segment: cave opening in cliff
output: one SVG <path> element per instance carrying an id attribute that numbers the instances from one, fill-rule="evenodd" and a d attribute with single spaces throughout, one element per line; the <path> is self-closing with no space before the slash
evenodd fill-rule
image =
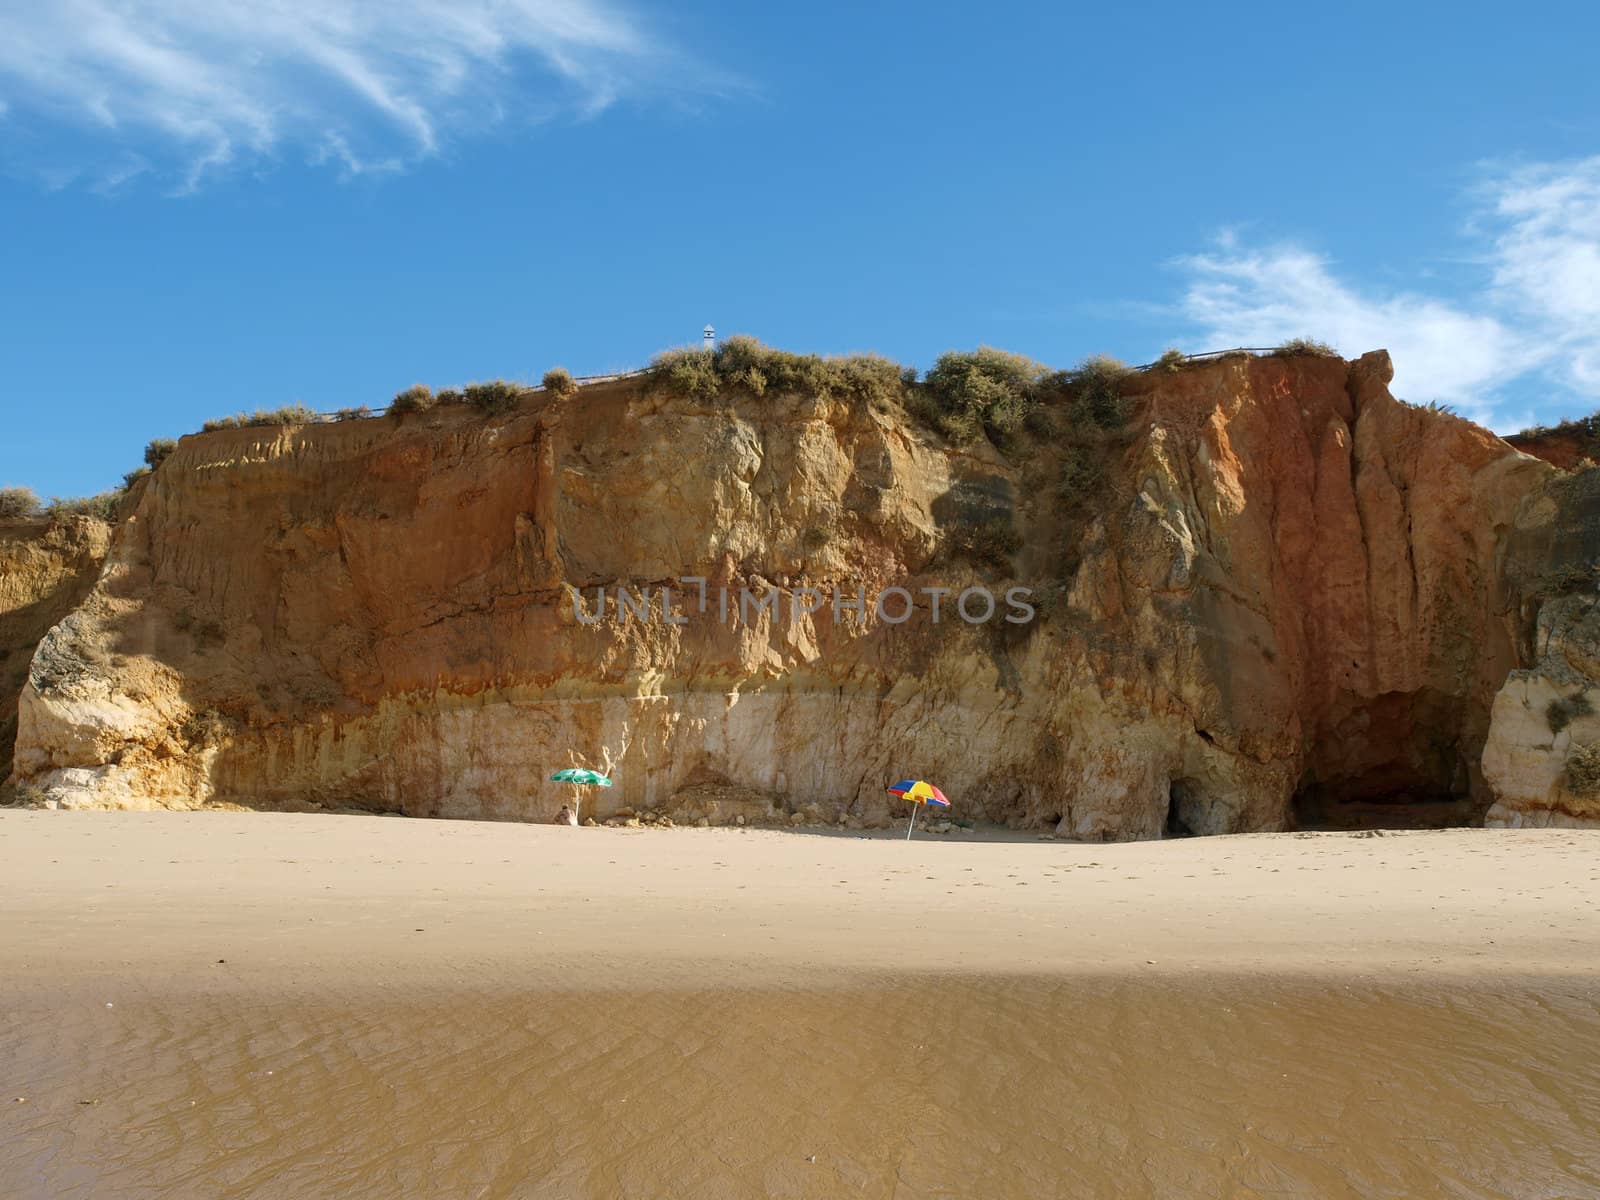
<path id="1" fill-rule="evenodd" d="M 1304 830 L 1433 829 L 1473 825 L 1481 822 L 1483 806 L 1471 785 L 1468 715 L 1464 699 L 1428 690 L 1346 700 L 1336 706 L 1309 754 L 1306 769 L 1291 802 L 1292 826 Z"/>
<path id="2" fill-rule="evenodd" d="M 1192 781 L 1180 778 L 1169 783 L 1169 803 L 1163 833 L 1164 837 L 1190 837 L 1204 831 L 1205 814 L 1198 791 Z"/>

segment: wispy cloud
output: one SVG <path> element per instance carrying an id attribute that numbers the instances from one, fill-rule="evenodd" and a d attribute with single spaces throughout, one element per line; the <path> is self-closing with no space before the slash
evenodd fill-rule
<path id="1" fill-rule="evenodd" d="M 1489 199 L 1500 227 L 1493 240 L 1494 299 L 1526 320 L 1548 347 L 1548 360 L 1571 387 L 1590 395 L 1600 394 L 1600 155 L 1574 164 L 1523 167 L 1489 186 Z"/>
<path id="2" fill-rule="evenodd" d="M 226 166 L 292 151 L 352 173 L 392 169 L 440 151 L 452 135 L 509 119 L 535 119 L 556 110 L 591 116 L 629 94 L 686 84 L 693 69 L 634 15 L 599 0 L 251 0 L 55 0 L 0 8 L 0 111 L 8 122 L 67 123 L 92 131 L 120 151 L 177 163 L 189 185 Z"/>
<path id="3" fill-rule="evenodd" d="M 1248 247 L 1232 232 L 1222 234 L 1213 250 L 1179 260 L 1188 278 L 1180 309 L 1208 345 L 1273 345 L 1300 335 L 1327 341 L 1346 354 L 1387 346 L 1395 355 L 1395 393 L 1415 401 L 1442 400 L 1499 429 L 1526 418 L 1526 401 L 1508 401 L 1505 391 L 1512 382 L 1535 376 L 1544 384 L 1591 400 L 1600 394 L 1600 157 L 1571 163 L 1530 166 L 1493 174 L 1475 190 L 1481 212 L 1472 229 L 1484 273 L 1476 285 L 1447 296 L 1434 287 L 1396 288 L 1361 286 L 1342 277 L 1331 259 L 1294 242 Z"/>
<path id="4" fill-rule="evenodd" d="M 1373 293 L 1361 291 L 1337 279 L 1327 258 L 1291 244 L 1252 251 L 1236 246 L 1182 260 L 1191 277 L 1183 302 L 1184 313 L 1200 327 L 1207 346 L 1273 346 L 1295 337 L 1313 337 L 1351 354 L 1379 347 L 1390 348 L 1396 363 L 1395 392 L 1417 401 L 1444 400 L 1486 416 L 1490 390 L 1529 367 L 1517 335 L 1494 315 L 1470 311 L 1444 300 L 1412 292 Z"/>

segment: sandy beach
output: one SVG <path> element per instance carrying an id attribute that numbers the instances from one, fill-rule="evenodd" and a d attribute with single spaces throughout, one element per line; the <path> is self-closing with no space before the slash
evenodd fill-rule
<path id="1" fill-rule="evenodd" d="M 1577 1196 L 1600 1194 L 1600 834 L 1557 830 L 1257 835 L 1113 845 L 720 829 L 649 831 L 311 815 L 0 812 L 0 1087 L 0 1195 L 29 1197 L 460 1196 L 489 1197 L 822 1196 Z"/>

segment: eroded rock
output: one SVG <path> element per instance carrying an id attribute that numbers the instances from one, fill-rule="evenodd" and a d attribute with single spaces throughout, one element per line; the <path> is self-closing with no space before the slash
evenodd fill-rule
<path id="1" fill-rule="evenodd" d="M 17 779 L 65 804 L 298 803 L 422 815 L 552 820 L 563 797 L 539 782 L 575 751 L 608 767 L 618 786 L 583 803 L 601 822 L 651 810 L 676 823 L 889 825 L 884 784 L 914 768 L 954 797 L 960 815 L 1066 837 L 1101 840 L 1278 829 L 1368 797 L 1401 793 L 1457 805 L 1470 820 L 1496 801 L 1526 814 L 1575 810 L 1533 778 L 1551 765 L 1513 718 L 1558 684 L 1530 635 L 1541 603 L 1505 564 L 1547 559 L 1574 503 L 1558 472 L 1468 422 L 1394 401 L 1382 352 L 1351 363 L 1323 357 L 1238 357 L 1132 380 L 1127 428 L 1036 440 L 1009 459 L 984 442 L 955 448 L 897 409 L 777 394 L 708 403 L 648 397 L 630 383 L 585 389 L 576 402 L 493 418 L 447 408 L 416 419 L 222 431 L 185 438 L 147 487 L 91 594 L 39 646 L 20 703 Z M 949 612 L 954 597 L 973 587 L 1030 589 L 1032 622 L 968 624 Z M 1065 455 L 1076 446 L 1104 465 L 1104 481 L 1089 498 L 1063 492 Z M 982 561 L 958 550 L 972 521 L 1013 531 L 1017 548 Z M 919 599 L 908 621 L 883 620 L 870 600 L 892 587 Z M 804 605 L 808 590 L 869 597 L 865 612 Z M 1561 656 L 1581 676 L 1593 660 L 1575 633 Z M 741 612 L 740 591 L 772 588 L 774 606 Z M 944 620 L 934 624 L 925 588 L 946 588 Z M 618 588 L 655 616 L 617 615 Z"/>

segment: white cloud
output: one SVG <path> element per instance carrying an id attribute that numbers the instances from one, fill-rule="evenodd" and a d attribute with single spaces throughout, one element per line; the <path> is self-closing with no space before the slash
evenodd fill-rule
<path id="1" fill-rule="evenodd" d="M 125 151 L 165 150 L 183 164 L 190 183 L 218 167 L 295 148 L 317 161 L 337 162 L 350 172 L 390 168 L 439 151 L 451 134 L 502 120 L 546 114 L 556 108 L 591 115 L 626 95 L 668 83 L 684 66 L 673 52 L 604 0 L 222 0 L 52 0 L 48 3 L 8 5 L 0 14 L 0 113 L 71 122 L 95 131 Z M 533 93 L 529 80 L 537 75 L 545 86 Z"/>
<path id="2" fill-rule="evenodd" d="M 1573 164 L 1531 166 L 1516 171 L 1489 187 L 1494 216 L 1504 225 L 1494 238 L 1493 262 L 1496 299 L 1527 318 L 1550 344 L 1550 353 L 1573 387 L 1588 394 L 1600 394 L 1600 156 Z"/>
<path id="3" fill-rule="evenodd" d="M 1183 260 L 1192 277 L 1183 301 L 1185 314 L 1201 327 L 1208 346 L 1274 346 L 1297 336 L 1326 341 L 1349 356 L 1377 348 L 1389 348 L 1396 364 L 1395 393 L 1415 401 L 1443 400 L 1481 417 L 1487 415 L 1490 389 L 1527 367 L 1517 336 L 1493 316 L 1471 313 L 1438 299 L 1412 293 L 1363 294 L 1336 279 L 1326 259 L 1295 246 L 1280 246 L 1256 253 L 1235 247 Z"/>
<path id="4" fill-rule="evenodd" d="M 1486 273 L 1478 285 L 1448 296 L 1437 289 L 1364 288 L 1341 278 L 1328 258 L 1293 243 L 1249 249 L 1232 230 L 1222 233 L 1213 252 L 1187 257 L 1178 264 L 1189 276 L 1181 307 L 1209 346 L 1271 346 L 1301 335 L 1327 341 L 1348 356 L 1384 346 L 1392 352 L 1396 366 L 1395 393 L 1413 401 L 1442 400 L 1501 431 L 1527 423 L 1529 395 L 1509 399 L 1504 391 L 1513 384 L 1564 391 L 1570 401 L 1591 406 L 1600 392 L 1600 159 L 1530 166 L 1490 178 L 1477 189 L 1483 212 L 1474 229 Z"/>

